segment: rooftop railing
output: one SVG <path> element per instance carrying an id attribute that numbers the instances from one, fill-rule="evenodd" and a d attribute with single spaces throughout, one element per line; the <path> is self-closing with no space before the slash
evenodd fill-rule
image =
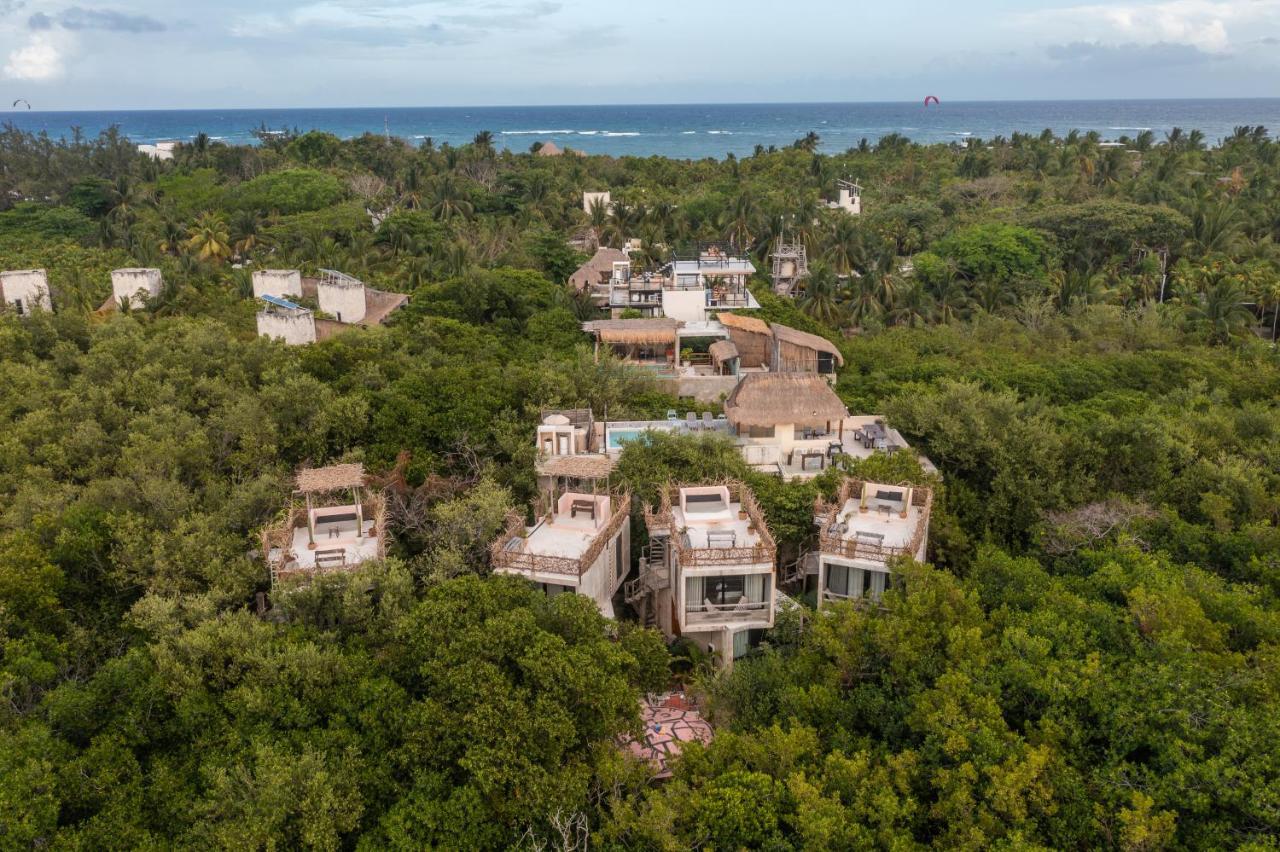
<path id="1" fill-rule="evenodd" d="M 759 540 L 750 546 L 717 547 L 706 545 L 698 546 L 691 543 L 675 525 L 673 503 L 678 505 L 681 488 L 698 486 L 669 485 L 663 492 L 658 510 L 645 506 L 646 525 L 651 535 L 665 531 L 669 536 L 680 565 L 684 567 L 707 567 L 725 565 L 774 563 L 776 559 L 776 544 L 769 531 L 763 513 L 750 490 L 742 482 L 730 481 L 714 484 L 728 487 L 730 504 L 737 503 L 747 515 Z"/>
<path id="2" fill-rule="evenodd" d="M 918 509 L 920 513 L 916 526 L 907 542 L 901 545 L 888 545 L 870 539 L 845 538 L 847 531 L 839 521 L 839 515 L 851 499 L 860 499 L 865 485 L 874 484 L 855 479 L 845 479 L 842 483 L 835 504 L 829 503 L 820 497 L 815 502 L 815 518 L 819 528 L 819 545 L 821 552 L 849 559 L 883 563 L 900 556 L 914 557 L 927 533 L 933 496 L 932 488 L 904 483 L 894 486 L 910 492 L 909 507 Z"/>
<path id="3" fill-rule="evenodd" d="M 540 573 L 580 578 L 596 562 L 603 550 L 628 520 L 631 502 L 629 494 L 611 497 L 611 517 L 596 533 L 583 555 L 577 558 L 541 554 L 527 551 L 529 537 L 522 514 L 515 512 L 508 514 L 506 531 L 491 546 L 491 565 L 494 569 L 527 574 Z"/>

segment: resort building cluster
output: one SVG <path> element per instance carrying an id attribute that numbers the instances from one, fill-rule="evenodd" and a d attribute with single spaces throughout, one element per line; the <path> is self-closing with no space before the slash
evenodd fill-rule
<path id="1" fill-rule="evenodd" d="M 392 313 L 405 305 L 409 299 L 407 295 L 373 289 L 358 279 L 336 270 L 321 269 L 318 277 L 303 277 L 297 269 L 255 270 L 252 274 L 253 295 L 263 304 L 257 315 L 258 335 L 279 339 L 290 345 L 304 345 L 327 339 L 349 328 L 383 324 Z M 317 317 L 315 311 L 298 303 L 301 299 L 316 305 L 324 317 Z"/>

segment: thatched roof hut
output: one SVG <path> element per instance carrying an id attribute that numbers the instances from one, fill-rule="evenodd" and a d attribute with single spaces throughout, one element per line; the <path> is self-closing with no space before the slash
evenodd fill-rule
<path id="1" fill-rule="evenodd" d="M 719 322 L 729 330 L 729 336 L 738 351 L 741 367 L 752 368 L 765 367 L 771 364 L 773 348 L 772 331 L 766 322 L 753 317 L 730 313 L 720 313 L 717 318 Z"/>
<path id="2" fill-rule="evenodd" d="M 650 319 L 603 320 L 589 321 L 582 324 L 583 331 L 595 336 L 598 341 L 613 344 L 644 346 L 652 346 L 666 344 L 675 345 L 677 341 L 677 330 L 684 325 L 681 321 L 670 318 L 652 318 Z"/>
<path id="3" fill-rule="evenodd" d="M 630 262 L 627 254 L 618 249 L 602 246 L 597 249 L 594 255 L 570 276 L 569 282 L 576 290 L 581 291 L 588 289 L 597 285 L 607 283 L 612 275 L 614 262 Z"/>
<path id="4" fill-rule="evenodd" d="M 773 335 L 772 357 L 769 365 L 772 371 L 782 373 L 820 374 L 833 377 L 838 367 L 844 364 L 843 356 L 835 344 L 823 337 L 774 323 L 772 327 Z"/>
<path id="5" fill-rule="evenodd" d="M 754 373 L 744 377 L 725 401 L 724 410 L 728 421 L 736 427 L 760 427 L 790 424 L 801 426 L 820 426 L 834 422 L 841 422 L 850 414 L 827 382 L 821 376 L 805 374 Z"/>
<path id="6" fill-rule="evenodd" d="M 737 374 L 736 366 L 740 365 L 739 352 L 735 344 L 730 340 L 719 340 L 709 346 L 709 353 L 712 365 L 719 373 Z"/>
<path id="7" fill-rule="evenodd" d="M 547 157 L 561 156 L 565 152 L 552 141 L 547 141 L 540 146 L 536 152 L 538 156 Z"/>

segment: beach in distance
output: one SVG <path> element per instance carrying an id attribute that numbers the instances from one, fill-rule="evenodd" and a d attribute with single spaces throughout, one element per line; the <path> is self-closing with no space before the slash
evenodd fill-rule
<path id="1" fill-rule="evenodd" d="M 200 133 L 233 144 L 253 144 L 256 129 L 322 130 L 346 139 L 366 133 L 387 133 L 419 143 L 429 138 L 440 144 L 465 145 L 481 130 L 493 131 L 497 146 L 524 152 L 537 140 L 590 153 L 620 156 L 663 156 L 684 159 L 749 155 L 758 145 L 782 147 L 812 131 L 821 137 L 820 151 L 837 152 L 896 133 L 921 143 L 944 143 L 1053 130 L 1057 134 L 1094 131 L 1110 141 L 1150 130 L 1159 138 L 1174 127 L 1200 130 L 1211 144 L 1229 135 L 1237 125 L 1280 127 L 1280 99 L 1168 99 L 1097 101 L 948 101 L 925 107 L 923 93 L 920 101 L 907 103 L 844 103 L 382 108 L 45 111 L 18 109 L 7 114 L 4 120 L 23 130 L 48 133 L 53 139 L 71 135 L 74 126 L 90 137 L 113 125 L 137 143 L 189 139 Z"/>

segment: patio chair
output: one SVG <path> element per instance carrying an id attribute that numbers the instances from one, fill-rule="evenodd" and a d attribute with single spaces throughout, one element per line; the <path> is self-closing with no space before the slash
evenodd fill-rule
<path id="1" fill-rule="evenodd" d="M 670 422 L 674 423 L 679 421 L 679 416 L 676 410 L 672 409 L 668 409 L 666 413 L 666 419 Z"/>
<path id="2" fill-rule="evenodd" d="M 688 411 L 686 414 L 686 426 L 689 431 L 696 431 L 700 428 L 696 413 L 692 411 Z"/>
<path id="3" fill-rule="evenodd" d="M 710 412 L 704 412 L 701 419 L 702 427 L 707 430 L 710 430 L 714 428 L 714 422 Z"/>

